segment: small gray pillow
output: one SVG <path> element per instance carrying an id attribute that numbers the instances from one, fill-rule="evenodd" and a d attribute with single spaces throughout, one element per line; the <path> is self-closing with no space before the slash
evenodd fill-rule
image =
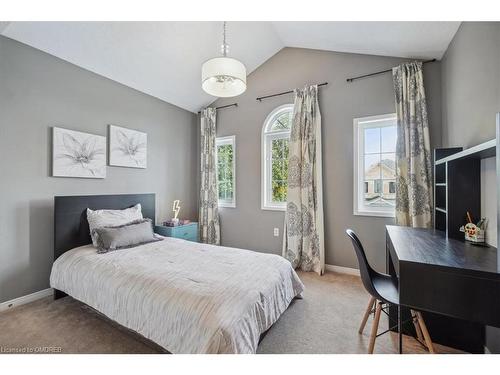
<path id="1" fill-rule="evenodd" d="M 141 219 L 123 225 L 98 228 L 94 229 L 93 233 L 97 239 L 97 253 L 105 253 L 114 250 L 129 248 L 156 241 L 160 241 L 163 239 L 156 236 L 153 231 L 152 221 L 149 219 Z"/>

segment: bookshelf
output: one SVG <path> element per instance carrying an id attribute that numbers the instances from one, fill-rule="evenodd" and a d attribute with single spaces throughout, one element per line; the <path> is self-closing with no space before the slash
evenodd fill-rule
<path id="1" fill-rule="evenodd" d="M 481 159 L 492 157 L 496 155 L 496 138 L 465 150 L 461 147 L 449 148 L 439 148 L 434 150 L 434 224 L 434 228 L 445 232 L 448 237 L 463 240 L 464 236 L 459 230 L 460 226 L 466 223 L 466 212 L 470 213 L 475 221 L 480 220 L 481 210 L 481 186 L 480 165 Z"/>

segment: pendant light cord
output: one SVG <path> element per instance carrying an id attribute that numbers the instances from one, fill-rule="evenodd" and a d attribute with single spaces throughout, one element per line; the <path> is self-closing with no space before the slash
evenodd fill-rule
<path id="1" fill-rule="evenodd" d="M 228 56 L 227 55 L 228 49 L 229 47 L 226 42 L 226 31 L 227 27 L 226 22 L 225 20 L 223 23 L 223 37 L 222 52 L 224 57 Z"/>

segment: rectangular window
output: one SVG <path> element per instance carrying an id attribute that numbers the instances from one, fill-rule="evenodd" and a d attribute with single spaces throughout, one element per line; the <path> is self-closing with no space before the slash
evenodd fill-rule
<path id="1" fill-rule="evenodd" d="M 395 181 L 390 181 L 389 184 L 389 192 L 390 194 L 394 194 L 396 193 L 395 188 Z"/>
<path id="2" fill-rule="evenodd" d="M 271 175 L 272 191 L 271 198 L 271 202 L 279 204 L 286 202 L 287 194 L 288 164 L 288 139 L 284 138 L 271 140 L 271 169 L 272 167 Z"/>
<path id="3" fill-rule="evenodd" d="M 218 203 L 219 207 L 236 207 L 235 188 L 235 136 L 229 136 L 227 137 L 221 137 L 216 139 L 216 150 L 217 148 L 216 157 L 217 173 L 218 195 Z"/>
<path id="4" fill-rule="evenodd" d="M 289 133 L 278 133 L 267 136 L 266 155 L 266 163 L 267 169 L 266 174 L 266 178 L 269 182 L 269 188 L 266 192 L 266 209 L 285 210 L 287 197 L 288 183 L 288 163 L 289 141 Z"/>
<path id="5" fill-rule="evenodd" d="M 395 180 L 396 176 L 395 165 L 396 137 L 397 137 L 396 114 L 374 116 L 354 119 L 354 215 L 394 217 L 395 213 Z"/>

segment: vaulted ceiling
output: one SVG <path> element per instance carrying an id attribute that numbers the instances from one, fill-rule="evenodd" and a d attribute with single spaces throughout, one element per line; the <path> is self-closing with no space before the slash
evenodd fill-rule
<path id="1" fill-rule="evenodd" d="M 200 81 L 200 71 L 202 63 L 212 57 L 219 55 L 222 36 L 222 22 L 0 22 L 0 34 L 24 43 L 98 74 L 190 111 L 195 112 L 216 99 L 203 92 Z M 249 74 L 284 47 L 296 47 L 355 53 L 413 58 L 441 58 L 459 26 L 460 22 L 228 22 L 228 42 L 230 46 L 229 55 L 243 61 Z"/>

